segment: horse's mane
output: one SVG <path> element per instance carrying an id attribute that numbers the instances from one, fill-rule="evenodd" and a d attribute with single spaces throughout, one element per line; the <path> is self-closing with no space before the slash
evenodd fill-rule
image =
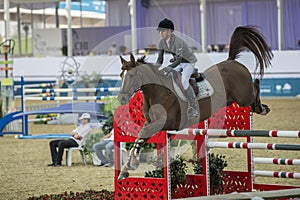
<path id="1" fill-rule="evenodd" d="M 136 67 L 140 67 L 145 68 L 143 69 L 147 71 L 150 70 L 155 74 L 156 78 L 159 77 L 160 77 L 164 79 L 168 78 L 164 75 L 163 74 L 159 69 L 160 66 L 162 66 L 155 63 L 151 63 L 146 61 L 146 57 L 145 55 L 139 58 L 137 58 L 136 63 L 135 62 L 136 66 Z M 150 75 L 149 73 L 148 75 Z"/>
<path id="2" fill-rule="evenodd" d="M 137 59 L 137 63 L 138 65 L 141 64 L 151 64 L 145 61 L 146 57 L 145 55 Z"/>

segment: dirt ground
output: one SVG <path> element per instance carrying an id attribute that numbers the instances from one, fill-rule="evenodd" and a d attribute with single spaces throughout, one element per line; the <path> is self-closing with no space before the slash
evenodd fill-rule
<path id="1" fill-rule="evenodd" d="M 113 191 L 114 187 L 113 179 L 114 175 L 114 169 L 110 168 L 102 168 L 92 165 L 91 159 L 87 157 L 88 165 L 82 166 L 78 151 L 73 153 L 73 165 L 70 167 L 65 166 L 57 167 L 46 167 L 50 162 L 49 139 L 15 139 L 15 135 L 6 135 L 0 138 L 0 178 L 1 187 L 0 190 L 0 199 L 7 200 L 26 199 L 30 196 L 34 195 L 49 194 L 56 194 L 68 191 L 100 190 L 105 189 Z M 262 116 L 254 115 L 253 124 L 253 129 L 294 130 L 300 130 L 300 99 L 263 99 L 263 103 L 268 104 L 272 110 L 268 116 Z M 246 150 L 222 149 L 218 151 L 214 150 L 215 153 L 221 153 L 226 156 L 226 159 L 229 165 L 226 170 L 246 170 L 245 154 Z M 30 134 L 51 133 L 67 133 L 74 128 L 74 125 L 35 125 L 30 122 L 29 129 Z M 299 152 L 291 151 L 277 151 L 255 150 L 255 157 L 265 157 L 300 158 Z M 263 178 L 256 178 L 255 181 L 260 183 L 279 184 L 300 185 L 300 180 L 295 179 Z M 254 169 L 266 170 L 285 171 L 300 172 L 299 166 L 285 166 L 259 165 Z M 254 142 L 283 143 L 299 143 L 300 139 L 272 138 L 259 138 Z M 142 164 L 141 169 L 149 169 L 148 164 Z M 138 170 L 138 173 L 142 174 L 144 173 Z"/>

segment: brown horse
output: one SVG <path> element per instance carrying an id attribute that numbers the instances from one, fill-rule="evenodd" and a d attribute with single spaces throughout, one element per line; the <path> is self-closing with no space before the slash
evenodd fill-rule
<path id="1" fill-rule="evenodd" d="M 174 89 L 171 76 L 167 76 L 161 71 L 157 65 L 144 62 L 145 57 L 141 58 L 136 61 L 133 55 L 130 56 L 130 61 L 126 61 L 120 56 L 122 67 L 121 77 L 122 81 L 120 92 L 118 97 L 121 104 L 127 104 L 131 96 L 138 90 L 142 91 L 144 98 L 143 113 L 146 119 L 146 123 L 140 131 L 131 151 L 128 162 L 124 165 L 118 179 L 121 180 L 129 176 L 128 170 L 133 170 L 137 168 L 139 164 L 140 147 L 154 134 L 162 130 L 178 130 L 182 129 L 209 118 L 221 108 L 230 105 L 236 101 L 241 107 L 248 106 L 252 107 L 253 112 L 264 115 L 270 111 L 269 107 L 260 103 L 260 96 L 259 81 L 257 78 L 252 84 L 252 78 L 248 69 L 242 64 L 235 60 L 243 50 L 248 49 L 254 54 L 257 62 L 256 69 L 259 69 L 259 74 L 262 78 L 265 69 L 269 66 L 273 55 L 269 47 L 260 32 L 255 28 L 251 26 L 244 26 L 236 28 L 231 38 L 228 59 L 210 67 L 203 74 L 205 78 L 211 85 L 214 91 L 213 95 L 198 100 L 198 104 L 200 116 L 198 119 L 189 120 L 186 115 L 187 103 L 181 100 L 177 95 Z M 171 72 L 172 77 L 178 75 L 177 72 Z"/>

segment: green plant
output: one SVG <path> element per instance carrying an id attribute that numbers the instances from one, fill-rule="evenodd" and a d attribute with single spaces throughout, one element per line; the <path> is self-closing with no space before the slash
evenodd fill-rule
<path id="1" fill-rule="evenodd" d="M 149 152 L 147 151 L 152 150 L 156 148 L 156 144 L 154 143 L 148 143 L 144 144 L 141 148 L 141 151 L 144 152 Z M 127 151 L 131 150 L 131 147 L 132 149 L 134 143 L 127 143 L 125 144 L 125 148 Z"/>
<path id="2" fill-rule="evenodd" d="M 38 114 L 36 117 L 36 119 L 41 119 L 41 121 L 35 121 L 34 124 L 47 124 L 47 120 L 42 120 L 43 118 L 47 118 L 55 116 L 52 114 Z"/>
<path id="3" fill-rule="evenodd" d="M 210 184 L 211 194 L 221 194 L 223 191 L 224 190 L 222 177 L 223 177 L 224 172 L 223 171 L 224 169 L 227 165 L 227 161 L 225 160 L 225 156 L 217 154 L 217 155 L 213 154 L 208 154 L 209 158 L 209 166 Z M 194 173 L 197 174 L 201 174 L 203 173 L 202 158 L 196 161 L 192 161 Z"/>
<path id="4" fill-rule="evenodd" d="M 104 116 L 108 119 L 106 119 L 104 124 L 102 128 L 102 132 L 103 130 L 104 134 L 108 134 L 113 128 L 113 114 L 116 109 L 120 106 L 120 104 L 117 99 L 117 97 L 107 96 L 107 97 L 103 99 L 107 102 L 106 103 L 103 109 L 104 110 L 100 110 L 104 113 Z"/>
<path id="5" fill-rule="evenodd" d="M 87 155 L 92 152 L 93 152 L 93 148 L 92 148 L 94 144 L 100 141 L 100 140 L 104 135 L 105 134 L 98 132 L 100 133 L 90 134 L 89 135 L 85 145 L 84 150 L 85 154 Z"/>
<path id="6" fill-rule="evenodd" d="M 170 166 L 171 186 L 171 191 L 172 195 L 174 193 L 177 186 L 177 185 L 186 183 L 186 178 L 187 166 L 185 162 L 184 158 L 178 155 L 170 161 Z M 164 165 L 163 160 L 161 157 L 156 160 L 158 161 L 151 161 L 151 162 L 156 168 L 155 170 L 151 171 L 145 172 L 145 177 L 163 178 L 164 176 Z"/>

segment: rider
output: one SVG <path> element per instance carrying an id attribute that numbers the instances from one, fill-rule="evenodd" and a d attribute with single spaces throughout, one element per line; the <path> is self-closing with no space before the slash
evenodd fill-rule
<path id="1" fill-rule="evenodd" d="M 195 94 L 192 88 L 189 83 L 189 79 L 194 70 L 197 59 L 192 50 L 190 49 L 185 41 L 173 33 L 174 29 L 174 25 L 172 21 L 166 18 L 159 22 L 157 29 L 159 32 L 161 39 L 159 42 L 158 51 L 159 49 L 158 57 L 156 63 L 162 65 L 164 57 L 164 52 L 170 52 L 174 57 L 170 60 L 171 64 L 167 66 L 172 68 L 176 71 L 181 72 L 182 76 L 182 85 L 186 93 L 188 104 L 188 109 L 187 113 L 189 118 L 199 117 L 198 109 L 198 105 L 195 98 Z"/>

